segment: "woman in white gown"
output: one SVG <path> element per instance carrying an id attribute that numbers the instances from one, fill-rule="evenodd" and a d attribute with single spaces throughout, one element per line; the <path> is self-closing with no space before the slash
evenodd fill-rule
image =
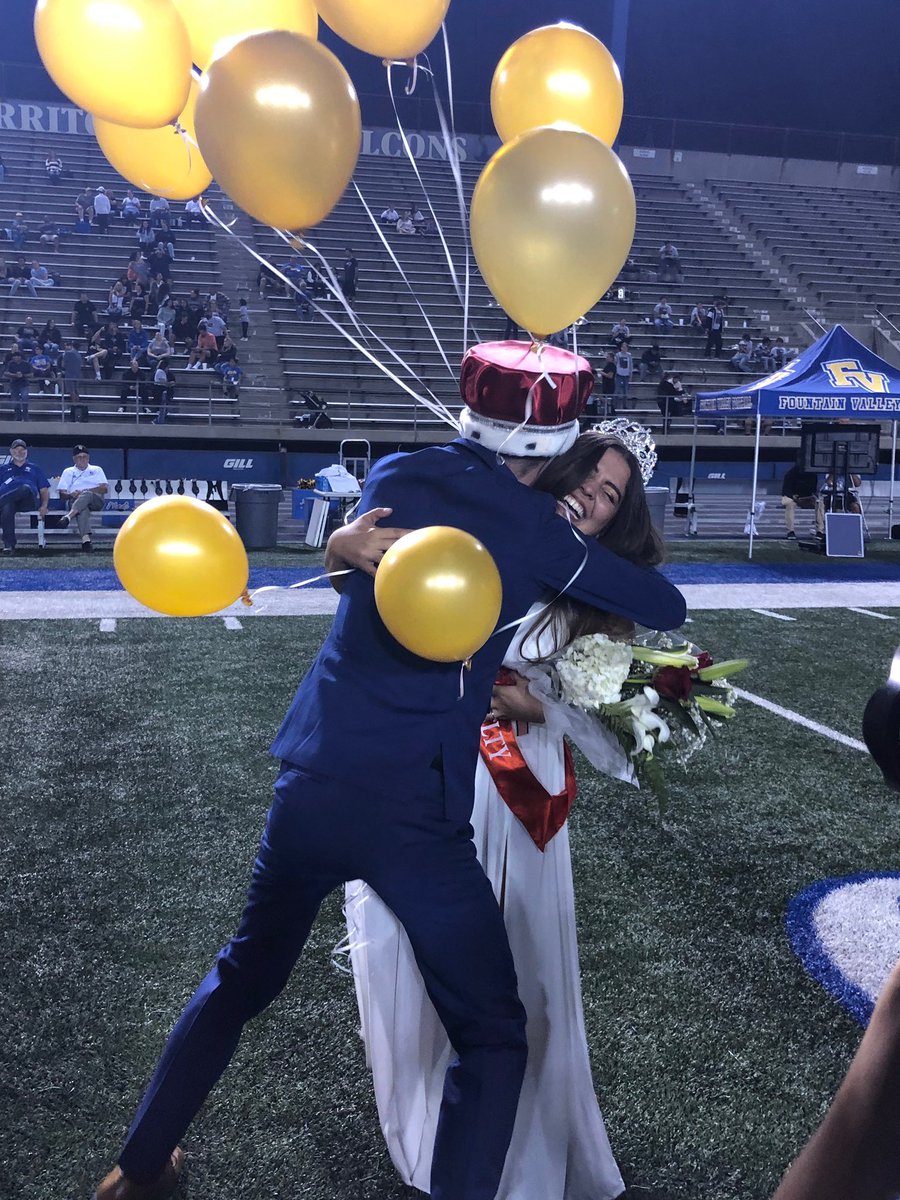
<path id="1" fill-rule="evenodd" d="M 565 736 L 572 738 L 596 768 L 619 779 L 633 779 L 630 764 L 614 737 L 589 716 L 552 698 L 546 663 L 577 635 L 600 631 L 628 638 L 633 630 L 624 622 L 564 599 L 550 606 L 536 604 L 510 644 L 482 733 L 482 752 L 476 774 L 472 823 L 478 855 L 503 912 L 528 1022 L 529 1060 L 498 1200 L 610 1200 L 625 1191 L 593 1088 L 583 1018 L 567 816 L 576 787 Z M 380 1121 L 393 1162 L 405 1183 L 429 1192 L 432 1149 L 450 1046 L 424 987 L 405 933 L 389 909 L 367 885 L 358 881 L 347 885 L 348 943 L 368 1060 L 372 1072 Z M 660 546 L 651 525 L 637 461 L 617 439 L 589 433 L 546 468 L 539 486 L 556 494 L 575 527 L 634 561 L 649 565 L 660 561 Z M 334 536 L 329 548 L 347 564 L 371 568 L 388 539 L 373 551 L 373 513 Z"/>

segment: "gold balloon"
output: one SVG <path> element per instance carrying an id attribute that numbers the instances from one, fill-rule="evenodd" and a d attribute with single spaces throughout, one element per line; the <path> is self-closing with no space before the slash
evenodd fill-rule
<path id="1" fill-rule="evenodd" d="M 491 110 L 498 134 L 505 143 L 527 130 L 561 121 L 581 128 L 611 146 L 619 130 L 623 113 L 623 88 L 617 64 L 603 43 L 585 30 L 566 22 L 533 30 L 514 42 L 503 55 L 494 73 L 491 89 Z"/>
<path id="2" fill-rule="evenodd" d="M 194 113 L 199 89 L 197 83 L 192 81 L 188 102 L 177 123 L 188 133 L 188 141 L 171 124 L 155 130 L 136 130 L 95 118 L 94 127 L 97 140 L 107 159 L 114 169 L 137 188 L 174 200 L 186 200 L 203 192 L 210 184 L 212 176 L 195 143 Z"/>
<path id="3" fill-rule="evenodd" d="M 35 37 L 42 62 L 57 85 L 72 101 L 97 117 L 133 128 L 158 128 L 175 119 L 185 106 L 190 82 L 191 56 L 187 31 L 171 0 L 37 0 L 34 22 Z"/>
<path id="4" fill-rule="evenodd" d="M 142 504 L 122 524 L 114 545 L 114 567 L 124 588 L 138 601 L 151 609 L 173 616 L 199 616 L 217 612 L 235 602 L 246 588 L 249 572 L 247 555 L 239 535 L 223 514 L 200 500 L 185 496 L 163 496 Z"/>
<path id="5" fill-rule="evenodd" d="M 411 60 L 429 45 L 439 30 L 449 6 L 449 0 L 345 0 L 317 0 L 317 8 L 322 18 L 340 37 L 357 48 L 385 59 Z"/>
<path id="6" fill-rule="evenodd" d="M 295 230 L 316 225 L 332 210 L 349 182 L 357 160 L 361 138 L 361 121 L 357 97 L 351 80 L 335 56 L 320 43 L 298 34 L 278 31 L 249 36 L 212 63 L 202 82 L 195 115 L 199 147 L 217 182 L 240 207 L 266 225 Z"/>
<path id="7" fill-rule="evenodd" d="M 174 0 L 188 31 L 194 64 L 205 71 L 212 60 L 228 50 L 240 39 L 250 34 L 274 30 L 287 30 L 316 38 L 318 29 L 318 15 L 311 0 L 236 0 Z"/>
<path id="8" fill-rule="evenodd" d="M 615 153 L 590 133 L 557 125 L 529 131 L 501 147 L 485 166 L 474 191 L 470 217 L 471 242 L 478 266 L 496 300 L 515 322 L 534 335 L 544 337 L 567 326 L 590 309 L 608 290 L 626 259 L 634 237 L 636 215 L 634 193 L 627 172 Z"/>
<path id="9" fill-rule="evenodd" d="M 375 575 L 375 600 L 380 617 L 394 638 L 413 653 L 434 662 L 461 662 L 475 653 L 494 632 L 501 608 L 502 588 L 499 573 L 490 553 L 475 537 L 457 528 L 434 525 L 404 535 L 385 553 Z"/>

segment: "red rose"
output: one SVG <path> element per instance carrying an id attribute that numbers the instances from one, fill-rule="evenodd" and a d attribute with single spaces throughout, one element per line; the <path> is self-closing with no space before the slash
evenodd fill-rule
<path id="1" fill-rule="evenodd" d="M 698 665 L 697 669 L 703 669 L 712 666 L 714 662 L 711 654 L 708 651 L 704 650 L 698 654 Z"/>
<path id="2" fill-rule="evenodd" d="M 688 697 L 692 689 L 691 670 L 685 666 L 679 667 L 667 666 L 660 669 L 656 674 L 651 684 L 661 697 L 676 701 L 680 701 Z"/>

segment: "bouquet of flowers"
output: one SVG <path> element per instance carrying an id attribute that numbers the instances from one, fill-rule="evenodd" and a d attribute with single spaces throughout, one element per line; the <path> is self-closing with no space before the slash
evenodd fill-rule
<path id="1" fill-rule="evenodd" d="M 733 659 L 716 663 L 708 652 L 688 642 L 675 642 L 667 634 L 653 633 L 641 636 L 631 645 L 611 640 L 599 632 L 579 638 L 566 647 L 554 664 L 559 697 L 563 702 L 592 714 L 609 728 L 632 759 L 639 778 L 659 796 L 661 812 L 668 796 L 663 764 L 668 757 L 682 766 L 707 743 L 709 735 L 736 715 L 730 678 L 747 667 L 747 660 Z"/>

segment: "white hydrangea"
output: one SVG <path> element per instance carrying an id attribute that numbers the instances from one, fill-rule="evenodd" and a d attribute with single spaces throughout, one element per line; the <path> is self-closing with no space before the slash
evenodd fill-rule
<path id="1" fill-rule="evenodd" d="M 560 686 L 561 698 L 568 704 L 584 710 L 591 710 L 603 705 L 617 703 L 621 698 L 622 687 L 630 672 L 632 661 L 632 653 L 630 644 L 610 640 L 605 634 L 597 633 L 578 638 L 566 648 L 555 664 Z"/>

